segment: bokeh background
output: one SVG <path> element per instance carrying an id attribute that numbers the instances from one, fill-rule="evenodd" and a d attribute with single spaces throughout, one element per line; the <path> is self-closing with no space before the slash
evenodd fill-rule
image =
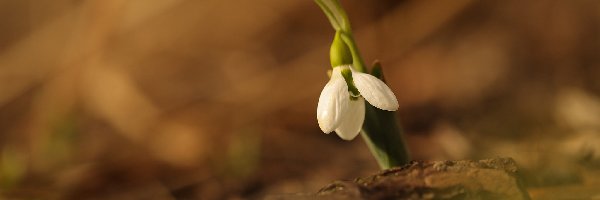
<path id="1" fill-rule="evenodd" d="M 23 0 L 1 0 L 0 8 L 0 199 L 253 199 L 275 194 L 313 192 L 334 180 L 367 176 L 379 169 L 360 137 L 350 142 L 320 132 L 315 118 L 318 95 L 327 81 L 328 49 L 334 32 L 317 6 L 310 0 L 201 1 L 181 0 Z M 400 103 L 398 114 L 414 160 L 470 159 L 511 156 L 518 162 L 526 184 L 534 197 L 546 199 L 597 191 L 600 183 L 600 1 L 585 0 L 565 1 L 483 1 L 465 0 L 447 1 L 387 0 L 369 1 L 349 0 L 343 2 L 352 21 L 358 43 L 368 63 L 378 58 L 383 65 L 385 74 Z"/>

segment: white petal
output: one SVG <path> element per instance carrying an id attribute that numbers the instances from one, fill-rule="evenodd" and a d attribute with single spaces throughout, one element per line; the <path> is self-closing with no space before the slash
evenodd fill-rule
<path id="1" fill-rule="evenodd" d="M 330 81 L 326 85 L 320 95 L 317 110 L 317 118 L 319 126 L 324 133 L 329 133 L 335 130 L 339 125 L 342 120 L 340 119 L 344 116 L 344 112 L 348 109 L 349 99 L 349 94 L 347 85 L 345 81 L 341 75 L 339 69 L 334 69 Z"/>
<path id="2" fill-rule="evenodd" d="M 351 140 L 356 137 L 359 133 L 362 127 L 364 121 L 365 115 L 365 103 L 363 98 L 359 98 L 358 100 L 353 101 L 349 101 L 349 107 L 348 112 L 345 112 L 341 122 L 338 127 L 334 130 L 339 136 L 341 138 L 345 140 Z"/>
<path id="3" fill-rule="evenodd" d="M 384 82 L 377 78 L 369 74 L 353 71 L 352 76 L 356 87 L 362 96 L 372 105 L 378 108 L 383 110 L 394 111 L 398 109 L 398 102 L 395 96 L 391 90 Z"/>

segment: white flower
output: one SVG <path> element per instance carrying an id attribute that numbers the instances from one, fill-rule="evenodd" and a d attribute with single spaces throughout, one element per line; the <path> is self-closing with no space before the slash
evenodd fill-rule
<path id="1" fill-rule="evenodd" d="M 351 66 L 339 66 L 334 68 L 332 73 L 331 78 L 324 88 L 320 95 L 317 110 L 317 117 L 319 125 L 322 131 L 327 134 L 335 131 L 343 140 L 351 140 L 357 136 L 363 124 L 365 115 L 365 107 L 364 100 L 366 99 L 373 106 L 383 110 L 394 111 L 398 109 L 398 103 L 395 96 L 388 86 L 381 80 L 369 74 L 354 71 Z M 343 69 L 351 69 L 354 85 L 358 90 L 361 95 L 352 101 L 347 83 L 342 75 Z"/>

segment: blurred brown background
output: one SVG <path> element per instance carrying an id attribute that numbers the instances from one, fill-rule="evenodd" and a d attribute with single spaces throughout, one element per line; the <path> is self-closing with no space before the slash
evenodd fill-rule
<path id="1" fill-rule="evenodd" d="M 261 198 L 267 195 L 315 191 L 335 179 L 349 179 L 374 173 L 378 168 L 360 137 L 350 142 L 320 132 L 315 118 L 318 95 L 327 81 L 328 49 L 334 32 L 314 2 L 307 0 L 286 1 L 270 0 L 245 1 L 131 0 L 78 0 L 30 1 L 0 0 L 0 199 L 232 199 Z M 472 159 L 510 155 L 517 160 L 534 197 L 542 197 L 549 191 L 599 187 L 600 154 L 600 1 L 585 0 L 567 1 L 443 1 L 391 0 L 369 1 L 348 0 L 343 2 L 351 18 L 359 46 L 367 61 L 381 59 L 388 82 L 400 102 L 399 115 L 414 159 Z"/>

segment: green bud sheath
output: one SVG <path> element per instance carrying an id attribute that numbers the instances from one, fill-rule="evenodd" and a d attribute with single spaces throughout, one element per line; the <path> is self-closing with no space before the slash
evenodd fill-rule
<path id="1" fill-rule="evenodd" d="M 345 65 L 351 65 L 353 61 L 352 54 L 349 48 L 346 43 L 342 40 L 341 35 L 339 31 L 336 31 L 336 33 L 330 49 L 330 58 L 331 66 L 334 67 Z"/>

